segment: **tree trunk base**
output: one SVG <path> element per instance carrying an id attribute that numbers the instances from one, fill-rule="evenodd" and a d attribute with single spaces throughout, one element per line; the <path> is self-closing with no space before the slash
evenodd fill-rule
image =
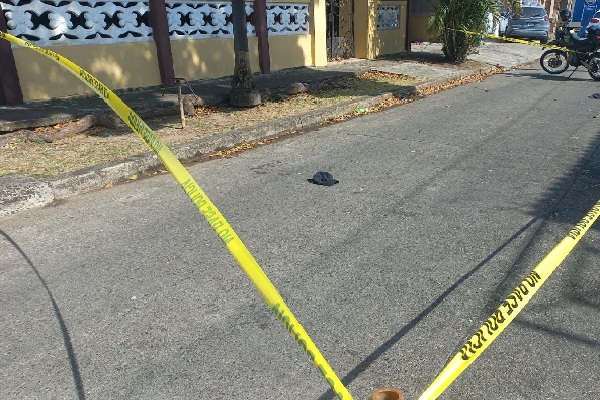
<path id="1" fill-rule="evenodd" d="M 230 92 L 230 97 L 229 102 L 232 106 L 241 107 L 253 107 L 257 106 L 261 104 L 261 97 L 260 93 L 257 89 L 253 88 L 243 88 L 239 87 L 237 88 L 233 88 Z"/>

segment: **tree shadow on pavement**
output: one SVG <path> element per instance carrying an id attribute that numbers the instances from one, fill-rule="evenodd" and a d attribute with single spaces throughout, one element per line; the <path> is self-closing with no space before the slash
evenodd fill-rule
<path id="1" fill-rule="evenodd" d="M 555 337 L 567 339 L 569 341 L 574 342 L 585 345 L 591 347 L 600 348 L 600 341 L 585 336 L 567 332 L 560 330 L 555 327 L 548 325 L 544 325 L 519 318 L 520 319 L 515 320 L 514 323 L 531 330 L 535 330 L 544 332 L 544 333 Z"/>
<path id="2" fill-rule="evenodd" d="M 523 234 L 537 222 L 539 218 L 533 218 L 524 225 L 483 260 L 458 279 L 436 298 L 424 309 L 402 328 L 365 358 L 341 379 L 342 383 L 347 386 L 370 367 L 375 361 L 389 350 L 411 330 L 433 311 L 439 305 L 455 290 L 463 283 L 483 267 L 516 239 Z M 330 389 L 318 399 L 320 400 L 326 400 L 334 398 L 334 392 Z"/>
<path id="3" fill-rule="evenodd" d="M 425 308 L 348 372 L 341 380 L 344 385 L 349 385 L 431 313 L 453 292 L 509 245 L 521 237 L 520 251 L 510 266 L 506 269 L 500 282 L 490 291 L 492 294 L 478 314 L 473 316 L 473 322 L 468 331 L 473 335 L 483 322 L 522 280 L 541 260 L 532 260 L 529 254 L 532 248 L 551 224 L 562 223 L 567 226 L 562 239 L 568 232 L 590 209 L 600 199 L 600 130 L 584 152 L 564 175 L 554 183 L 531 209 L 532 218 L 485 258 L 449 286 Z M 561 290 L 561 297 L 587 308 L 600 310 L 600 297 L 597 290 L 600 280 L 594 270 L 590 268 L 592 260 L 566 271 L 568 281 Z M 597 349 L 600 344 L 592 335 L 586 336 L 575 331 L 569 332 L 520 318 L 513 322 L 529 329 L 542 331 L 547 334 Z M 329 389 L 318 400 L 327 400 L 335 398 L 334 393 Z M 452 357 L 464 343 L 457 343 L 455 351 L 447 357 Z M 600 231 L 598 221 L 589 231 Z M 598 253 L 597 247 L 587 249 L 588 253 Z"/>
<path id="4" fill-rule="evenodd" d="M 81 400 L 85 399 L 85 394 L 83 382 L 79 368 L 74 348 L 73 349 L 72 340 L 66 324 L 59 307 L 51 291 L 43 277 L 40 274 L 31 260 L 23 250 L 7 233 L 0 229 L 0 234 L 15 248 L 27 263 L 36 276 L 47 293 L 51 303 L 56 318 L 60 328 L 64 345 L 69 362 L 78 399 Z"/>

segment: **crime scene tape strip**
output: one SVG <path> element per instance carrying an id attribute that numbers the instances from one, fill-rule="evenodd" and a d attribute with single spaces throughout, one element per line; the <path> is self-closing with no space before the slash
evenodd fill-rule
<path id="1" fill-rule="evenodd" d="M 458 32 L 462 32 L 471 35 L 475 35 L 495 39 L 511 42 L 524 44 L 541 47 L 552 48 L 566 50 L 568 49 L 556 46 L 550 46 L 546 44 L 543 44 L 535 42 L 528 41 L 520 39 L 505 37 L 488 34 L 469 31 L 468 30 L 454 29 L 448 29 L 453 30 Z"/>
<path id="2" fill-rule="evenodd" d="M 504 41 L 517 43 L 540 47 L 548 49 L 554 49 L 561 50 L 566 52 L 582 54 L 587 54 L 589 53 L 579 52 L 574 50 L 559 46 L 544 44 L 513 38 L 499 36 L 488 34 L 469 31 L 465 30 L 448 28 L 448 30 L 452 30 L 458 32 L 462 32 L 471 35 L 481 36 L 493 39 L 496 39 Z"/>
<path id="3" fill-rule="evenodd" d="M 71 61 L 52 51 L 40 47 L 4 32 L 0 30 L 0 37 L 14 43 L 31 49 L 51 59 L 74 74 L 103 99 L 135 133 L 139 136 L 158 157 L 180 185 L 195 206 L 223 242 L 244 271 L 263 297 L 276 316 L 317 367 L 336 395 L 340 399 L 351 399 L 353 398 L 322 355 L 305 330 L 292 313 L 278 292 L 249 251 L 217 208 L 210 200 L 188 171 L 146 123 L 113 92 L 88 72 Z"/>
<path id="4" fill-rule="evenodd" d="M 600 199 L 569 232 L 520 283 L 490 316 L 476 333 L 464 344 L 460 350 L 448 363 L 418 400 L 435 399 L 485 350 L 516 317 L 528 303 L 532 297 L 567 256 L 596 220 L 600 214 Z"/>

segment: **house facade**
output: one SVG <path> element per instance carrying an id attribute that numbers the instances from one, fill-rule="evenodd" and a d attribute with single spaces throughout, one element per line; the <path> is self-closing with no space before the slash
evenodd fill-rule
<path id="1" fill-rule="evenodd" d="M 0 0 L 0 30 L 56 52 L 81 66 L 113 90 L 173 84 L 175 77 L 190 81 L 232 75 L 234 66 L 234 52 L 231 2 L 154 0 L 138 1 Z M 342 45 L 350 49 L 345 56 L 374 59 L 381 55 L 401 52 L 406 49 L 407 15 L 407 0 L 296 0 L 274 1 L 256 0 L 245 4 L 252 70 L 266 72 L 294 67 L 326 65 L 334 47 Z M 19 93 L 23 102 L 92 93 L 83 83 L 56 64 L 35 52 L 0 40 L 0 104 L 19 104 Z"/>

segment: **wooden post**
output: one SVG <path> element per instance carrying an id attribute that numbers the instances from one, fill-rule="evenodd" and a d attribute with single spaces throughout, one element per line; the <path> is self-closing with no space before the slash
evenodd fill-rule
<path id="1" fill-rule="evenodd" d="M 406 28 L 405 26 L 406 34 L 405 51 L 409 53 L 411 52 L 411 31 L 410 27 L 411 19 L 411 0 L 407 0 L 406 11 L 407 15 L 406 20 Z"/>
<path id="2" fill-rule="evenodd" d="M 176 78 L 178 89 L 178 101 L 180 112 L 180 116 L 182 125 L 182 129 L 185 129 L 186 125 L 185 118 L 184 106 L 183 102 L 181 86 L 181 80 Z"/>
<path id="3" fill-rule="evenodd" d="M 255 26 L 256 35 L 258 39 L 259 66 L 262 73 L 270 73 L 270 56 L 268 34 L 266 4 L 266 0 L 254 0 L 254 5 L 253 22 Z"/>
<path id="4" fill-rule="evenodd" d="M 176 85 L 171 47 L 169 33 L 168 21 L 165 0 L 149 0 L 149 6 L 150 10 L 149 17 L 149 23 L 153 32 L 153 38 L 156 44 L 158 61 L 161 81 L 164 86 L 170 87 Z"/>
<path id="5" fill-rule="evenodd" d="M 0 39 L 0 105 L 10 105 L 8 106 L 18 105 L 23 103 L 23 96 L 16 66 L 10 43 L 6 40 Z M 2 9 L 2 4 L 0 1 L 0 30 L 7 33 L 8 28 Z"/>

